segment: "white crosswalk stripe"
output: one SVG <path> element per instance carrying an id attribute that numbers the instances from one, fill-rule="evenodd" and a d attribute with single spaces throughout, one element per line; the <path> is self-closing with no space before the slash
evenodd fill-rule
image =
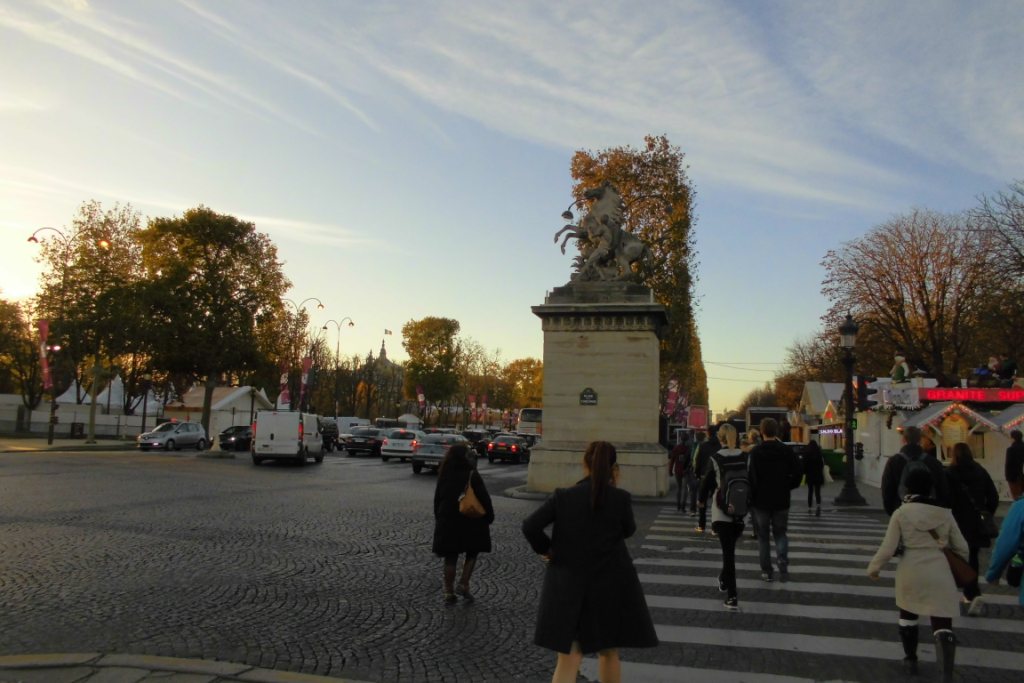
<path id="1" fill-rule="evenodd" d="M 624 651 L 623 680 L 776 683 L 806 683 L 824 678 L 802 674 L 831 665 L 830 681 L 865 679 L 869 675 L 857 672 L 869 665 L 871 683 L 905 680 L 899 665 L 904 653 L 897 637 L 894 581 L 896 562 L 885 567 L 878 582 L 868 579 L 865 568 L 884 536 L 887 521 L 883 516 L 831 510 L 815 518 L 798 509 L 791 510 L 789 529 L 790 581 L 762 582 L 757 541 L 750 536 L 750 524 L 736 548 L 737 584 L 741 611 L 726 611 L 716 584 L 722 555 L 717 539 L 694 531 L 696 520 L 664 507 L 641 541 L 634 560 L 663 647 L 677 647 L 679 666 L 664 665 L 664 654 L 656 662 L 644 660 L 644 650 Z M 953 619 L 959 643 L 956 666 L 971 673 L 971 680 L 1014 681 L 1024 667 L 1024 625 L 1015 593 L 1006 587 L 993 588 L 982 585 L 988 615 Z M 919 654 L 923 676 L 936 673 L 935 647 L 929 635 L 928 618 L 922 616 Z M 754 659 L 765 664 L 754 673 L 729 667 L 729 663 Z M 586 658 L 582 670 L 587 677 L 596 678 L 596 659 Z"/>

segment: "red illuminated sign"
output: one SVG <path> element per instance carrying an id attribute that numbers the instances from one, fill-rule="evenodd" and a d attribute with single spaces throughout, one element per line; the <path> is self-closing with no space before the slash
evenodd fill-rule
<path id="1" fill-rule="evenodd" d="M 972 388 L 929 388 L 920 390 L 920 400 L 933 402 L 946 401 L 991 402 L 1002 402 L 1009 403 L 1024 402 L 1024 389 Z"/>

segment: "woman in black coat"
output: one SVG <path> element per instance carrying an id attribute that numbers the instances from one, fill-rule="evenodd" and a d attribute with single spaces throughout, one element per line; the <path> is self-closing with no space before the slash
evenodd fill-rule
<path id="1" fill-rule="evenodd" d="M 469 459 L 467 446 L 457 443 L 449 448 L 440 465 L 434 498 L 435 524 L 432 549 L 435 554 L 444 558 L 443 580 L 444 600 L 446 604 L 455 604 L 457 592 L 468 603 L 475 599 L 468 588 L 479 552 L 491 552 L 489 526 L 494 520 L 494 512 L 491 499 L 482 479 Z M 469 482 L 475 494 L 485 508 L 485 516 L 477 518 L 467 517 L 459 512 L 459 502 Z M 459 585 L 455 586 L 458 556 L 464 553 L 465 557 Z"/>
<path id="2" fill-rule="evenodd" d="M 618 647 L 655 647 L 658 642 L 640 583 L 625 542 L 636 530 L 630 493 L 615 487 L 618 472 L 616 449 L 609 442 L 597 441 L 588 445 L 583 462 L 585 478 L 572 487 L 558 490 L 522 523 L 523 532 L 532 547 L 547 563 L 540 601 L 534 643 L 559 653 L 552 683 L 575 681 L 583 653 L 599 652 L 599 681 L 617 681 L 621 677 Z M 550 538 L 543 530 L 553 524 Z"/>
<path id="3" fill-rule="evenodd" d="M 945 470 L 949 486 L 953 516 L 968 545 L 970 565 L 978 571 L 980 549 L 991 545 L 990 539 L 981 533 L 981 512 L 994 516 L 999 503 L 998 492 L 991 477 L 985 469 L 975 461 L 969 446 L 962 442 L 954 445 L 951 454 L 951 463 Z M 963 601 L 969 604 L 967 615 L 979 616 L 983 609 L 979 581 L 975 580 L 964 587 Z"/>
<path id="4" fill-rule="evenodd" d="M 820 517 L 821 505 L 821 487 L 824 483 L 824 458 L 819 444 L 814 441 L 810 441 L 804 453 L 802 465 L 808 490 L 808 513 L 812 513 L 812 504 L 816 501 L 815 515 Z"/>

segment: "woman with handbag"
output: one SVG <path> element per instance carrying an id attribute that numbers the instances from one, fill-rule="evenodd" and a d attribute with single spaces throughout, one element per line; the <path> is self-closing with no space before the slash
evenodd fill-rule
<path id="1" fill-rule="evenodd" d="M 611 443 L 596 440 L 587 446 L 583 463 L 584 478 L 571 487 L 556 490 L 522 525 L 523 532 L 532 547 L 547 563 L 540 600 L 534 643 L 557 652 L 557 663 L 552 678 L 553 683 L 575 682 L 583 653 L 597 652 L 599 682 L 616 683 L 621 680 L 619 647 L 655 647 L 658 642 L 639 579 L 625 542 L 636 530 L 630 494 L 616 487 L 618 472 L 616 450 Z M 543 530 L 553 524 L 550 538 Z"/>
<path id="2" fill-rule="evenodd" d="M 965 562 L 969 552 L 967 544 L 955 522 L 950 509 L 941 507 L 926 496 L 933 486 L 930 471 L 916 470 L 909 473 L 905 481 L 907 492 L 902 504 L 893 512 L 882 544 L 868 565 L 867 572 L 871 579 L 877 580 L 881 569 L 894 555 L 901 542 L 905 549 L 895 574 L 895 597 L 899 613 L 899 634 L 905 654 L 904 667 L 908 673 L 917 673 L 918 617 L 922 614 L 929 615 L 936 644 L 936 654 L 942 669 L 943 682 L 951 682 L 957 644 L 952 629 L 952 618 L 958 615 L 959 591 L 944 550 L 948 547 Z"/>
<path id="3" fill-rule="evenodd" d="M 443 558 L 443 592 L 445 604 L 451 605 L 457 601 L 456 593 L 468 603 L 474 600 L 469 585 L 479 552 L 491 552 L 490 524 L 495 520 L 492 502 L 482 478 L 469 459 L 467 445 L 455 444 L 448 449 L 439 468 L 434 497 L 434 510 L 435 524 L 432 549 L 435 554 Z M 456 587 L 455 582 L 459 554 L 465 554 L 460 580 Z"/>
<path id="4" fill-rule="evenodd" d="M 953 515 L 956 522 L 969 547 L 969 563 L 975 571 L 979 570 L 979 549 L 991 546 L 991 540 L 999 533 L 994 523 L 994 515 L 999 503 L 998 492 L 991 477 L 985 469 L 974 460 L 970 447 L 962 442 L 954 445 L 951 454 L 951 463 L 945 468 Z M 968 605 L 967 616 L 981 616 L 984 608 L 978 581 L 974 580 L 964 587 L 962 601 Z"/>

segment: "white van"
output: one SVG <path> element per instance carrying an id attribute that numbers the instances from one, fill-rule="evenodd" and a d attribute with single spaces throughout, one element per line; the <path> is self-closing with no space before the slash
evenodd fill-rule
<path id="1" fill-rule="evenodd" d="M 291 459 L 301 466 L 305 465 L 308 458 L 312 456 L 318 464 L 324 460 L 323 442 L 319 427 L 318 416 L 314 414 L 286 411 L 263 410 L 257 412 L 252 445 L 252 461 L 257 466 L 267 459 Z"/>

